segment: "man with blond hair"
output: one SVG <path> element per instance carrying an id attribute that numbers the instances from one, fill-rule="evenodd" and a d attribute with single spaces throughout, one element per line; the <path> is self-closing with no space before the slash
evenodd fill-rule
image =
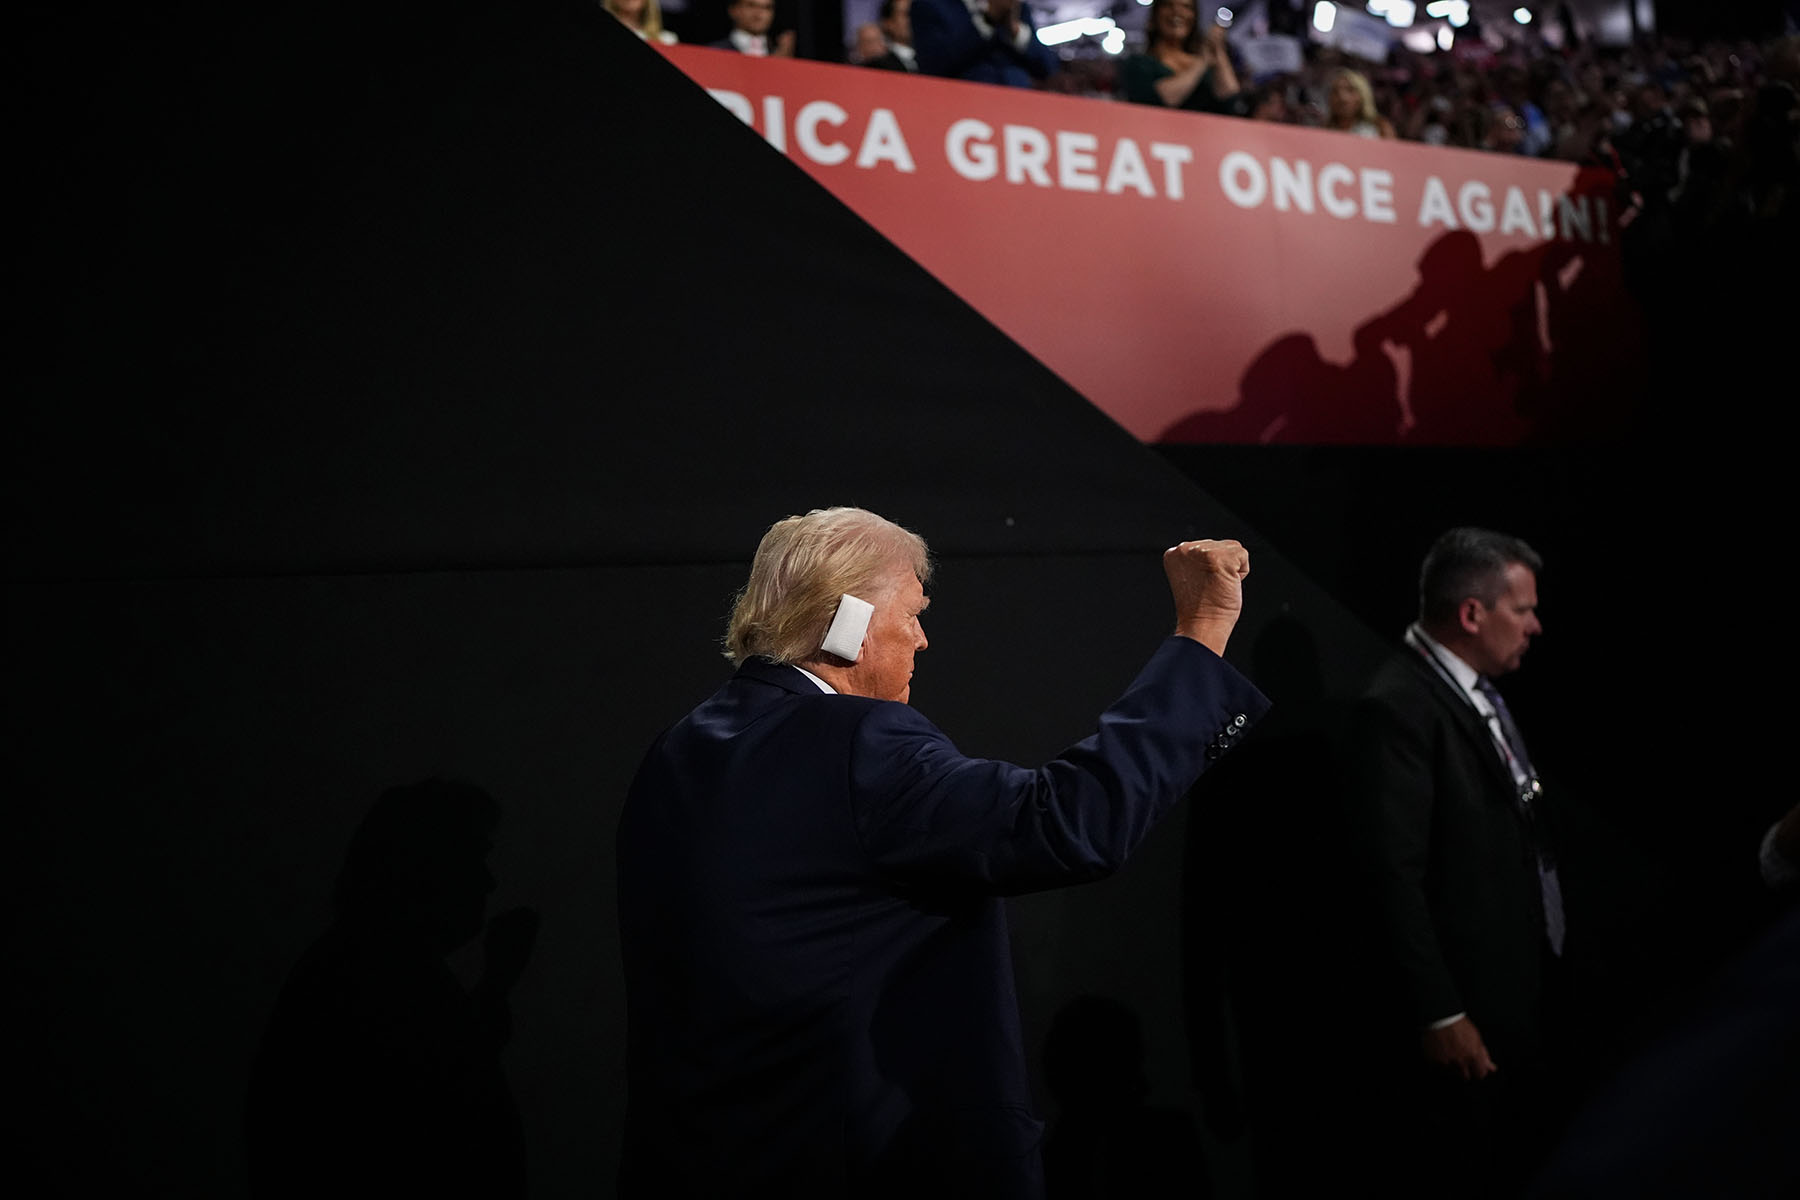
<path id="1" fill-rule="evenodd" d="M 968 758 L 908 703 L 915 656 L 928 645 L 922 622 L 932 563 L 920 537 L 870 512 L 838 507 L 780 520 L 764 536 L 729 623 L 726 655 L 739 666 L 735 678 L 659 738 L 638 770 L 619 828 L 619 903 L 628 999 L 630 1089 L 622 1189 L 630 1196 L 1041 1196 L 1040 1125 L 1032 1116 L 1001 896 L 1098 879 L 1114 871 L 1201 772 L 1268 708 L 1266 699 L 1219 657 L 1238 616 L 1249 557 L 1235 541 L 1188 541 L 1164 553 L 1177 627 L 1090 737 L 1039 769 Z"/>

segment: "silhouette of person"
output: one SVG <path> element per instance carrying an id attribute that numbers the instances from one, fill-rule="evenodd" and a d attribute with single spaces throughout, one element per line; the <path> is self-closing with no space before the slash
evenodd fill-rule
<path id="1" fill-rule="evenodd" d="M 1046 1083 L 1062 1111 L 1046 1138 L 1045 1179 L 1047 1200 L 1133 1200 L 1154 1195 L 1176 1195 L 1203 1200 L 1214 1195 L 1197 1129 L 1188 1114 L 1176 1108 L 1146 1104 L 1148 1085 L 1143 1072 L 1145 1051 L 1139 1021 L 1122 1003 L 1107 997 L 1083 996 L 1068 1002 L 1055 1016 L 1045 1044 Z"/>
<path id="2" fill-rule="evenodd" d="M 1312 335 L 1298 332 L 1284 335 L 1265 348 L 1249 366 L 1239 382 L 1239 403 L 1231 409 L 1193 413 L 1167 428 L 1157 440 L 1169 442 L 1243 442 L 1300 441 L 1312 444 L 1385 444 L 1397 438 L 1401 422 L 1396 374 L 1370 324 L 1353 334 L 1356 356 L 1347 367 L 1323 359 Z"/>
<path id="3" fill-rule="evenodd" d="M 506 996 L 525 970 L 536 935 L 537 915 L 527 908 L 502 913 L 487 925 L 484 972 L 472 992 L 465 990 L 444 960 L 480 935 L 493 879 L 485 864 L 500 811 L 492 796 L 471 784 L 431 780 L 388 789 L 376 800 L 353 836 L 335 891 L 336 919 L 302 956 L 283 988 L 252 1071 L 244 1124 L 253 1197 L 444 1195 L 510 1199 L 527 1193 L 520 1120 L 498 1057 L 511 1032 Z"/>
<path id="4" fill-rule="evenodd" d="M 1468 230 L 1452 230 L 1429 245 L 1418 263 L 1419 281 L 1411 295 L 1370 323 L 1369 334 L 1410 352 L 1410 380 L 1406 399 L 1411 421 L 1404 439 L 1423 444 L 1469 444 L 1497 436 L 1510 441 L 1526 431 L 1515 405 L 1521 378 L 1533 377 L 1538 349 L 1535 321 L 1522 321 L 1520 306 L 1536 283 L 1535 262 L 1529 254 L 1506 255 L 1491 271 L 1484 268 L 1480 240 Z"/>
<path id="5" fill-rule="evenodd" d="M 1368 964 L 1376 947 L 1345 849 L 1352 824 L 1342 786 L 1351 707 L 1347 698 L 1328 693 L 1316 637 L 1301 619 L 1284 612 L 1262 627 L 1252 651 L 1253 672 L 1279 704 L 1244 744 L 1198 784 L 1190 809 L 1183 903 L 1184 995 L 1196 1083 L 1205 1096 L 1208 1126 L 1232 1141 L 1247 1127 L 1256 1196 L 1269 1197 L 1324 1195 L 1342 1189 L 1344 1179 L 1376 1178 L 1382 1169 L 1369 1128 L 1385 1116 L 1367 1101 L 1379 1058 L 1369 1037 L 1339 1038 L 1331 1049 L 1329 1070 L 1321 1071 L 1317 1044 L 1298 1033 L 1316 1025 L 1325 1006 L 1335 1028 L 1374 1028 L 1381 998 L 1368 982 Z"/>

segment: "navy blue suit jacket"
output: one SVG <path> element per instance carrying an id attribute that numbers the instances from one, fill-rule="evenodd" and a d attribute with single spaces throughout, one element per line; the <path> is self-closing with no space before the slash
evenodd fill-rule
<path id="1" fill-rule="evenodd" d="M 963 756 L 929 720 L 905 704 L 826 694 L 793 668 L 756 660 L 657 741 L 642 764 L 625 807 L 619 834 L 619 904 L 628 996 L 629 1103 L 623 1181 L 628 1195 L 899 1195 L 1029 1197 L 1041 1193 L 1040 1124 L 1033 1119 L 1001 896 L 1100 878 L 1116 868 L 1208 764 L 1268 708 L 1258 690 L 1198 642 L 1170 637 L 1090 737 L 1038 770 Z"/>
<path id="2" fill-rule="evenodd" d="M 992 37 L 983 38 L 962 0 L 915 0 L 910 9 L 914 47 L 919 70 L 925 74 L 973 81 L 1025 87 L 1048 76 L 1057 67 L 1057 59 L 1037 38 L 1029 7 L 1020 3 L 1020 22 L 1029 32 L 1023 52 L 998 30 Z"/>

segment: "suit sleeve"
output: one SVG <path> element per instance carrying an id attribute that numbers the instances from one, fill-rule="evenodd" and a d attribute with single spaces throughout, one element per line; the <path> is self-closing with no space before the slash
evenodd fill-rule
<path id="1" fill-rule="evenodd" d="M 1020 55 L 1024 68 L 1037 79 L 1046 78 L 1056 70 L 1059 63 L 1053 52 L 1038 39 L 1035 17 L 1028 5 L 1020 3 L 1021 23 L 1028 35 L 1025 48 Z"/>
<path id="2" fill-rule="evenodd" d="M 1386 702 L 1366 699 L 1357 713 L 1354 787 L 1365 843 L 1362 849 L 1371 878 L 1383 932 L 1415 1020 L 1421 1026 L 1466 1010 L 1442 953 L 1426 897 L 1426 872 L 1430 856 L 1435 795 L 1432 751 L 1427 735 Z"/>
<path id="3" fill-rule="evenodd" d="M 954 881 L 999 894 L 1014 894 L 1103 877 L 1115 870 L 1214 758 L 1233 746 L 1270 704 L 1242 675 L 1204 647 L 1186 638 L 1169 638 L 1126 692 L 1100 719 L 1097 732 L 1038 769 L 962 756 L 932 723 L 903 704 L 873 705 L 856 732 L 850 765 L 854 816 L 865 850 L 884 872 L 898 879 Z"/>
<path id="4" fill-rule="evenodd" d="M 917 62 L 922 73 L 935 76 L 954 78 L 961 76 L 985 51 L 986 45 L 964 13 L 950 7 L 946 0 L 917 0 L 911 10 L 913 44 Z"/>

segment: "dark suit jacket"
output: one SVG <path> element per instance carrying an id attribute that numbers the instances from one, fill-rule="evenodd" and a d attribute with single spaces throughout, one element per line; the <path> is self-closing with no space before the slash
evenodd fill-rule
<path id="1" fill-rule="evenodd" d="M 628 1193 L 651 1195 L 897 1195 L 1029 1197 L 1041 1191 L 1040 1126 L 1032 1114 L 1001 896 L 1100 878 L 1114 870 L 1207 765 L 1268 707 L 1254 687 L 1197 642 L 1171 637 L 1100 723 L 1098 733 L 1038 770 L 964 757 L 926 718 L 904 704 L 824 694 L 794 669 L 756 660 L 656 742 L 635 779 L 619 829 L 619 904 L 628 996 L 630 1089 L 623 1184 Z"/>
<path id="2" fill-rule="evenodd" d="M 861 65 L 869 68 L 894 71 L 907 73 L 914 69 L 908 67 L 905 61 L 896 53 L 891 50 L 876 58 L 865 61 Z"/>
<path id="3" fill-rule="evenodd" d="M 1029 6 L 1020 3 L 1020 20 L 1030 33 L 1022 52 L 998 31 L 990 38 L 982 38 L 963 0 L 914 0 L 910 12 L 917 65 L 923 74 L 1013 86 L 1028 87 L 1055 71 L 1058 62 L 1050 50 L 1037 40 Z"/>
<path id="4" fill-rule="evenodd" d="M 1358 792 L 1369 842 L 1365 848 L 1386 940 L 1396 968 L 1399 1014 L 1413 1029 L 1458 1012 L 1468 1012 L 1498 1062 L 1516 1049 L 1536 1054 L 1544 936 L 1542 899 L 1530 831 L 1516 801 L 1517 789 L 1480 716 L 1415 652 L 1407 648 L 1382 668 L 1366 694 L 1354 734 Z M 1551 840 L 1547 796 L 1532 805 L 1538 835 Z"/>

